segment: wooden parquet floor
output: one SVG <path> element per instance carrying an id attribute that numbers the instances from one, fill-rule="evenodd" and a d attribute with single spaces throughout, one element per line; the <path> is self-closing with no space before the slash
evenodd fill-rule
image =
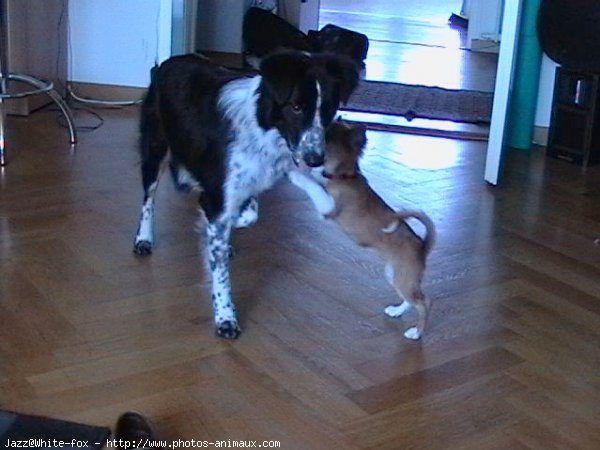
<path id="1" fill-rule="evenodd" d="M 509 154 L 501 188 L 483 184 L 484 143 L 371 132 L 362 167 L 374 186 L 392 205 L 420 207 L 438 223 L 439 240 L 430 257 L 424 288 L 434 301 L 429 330 L 420 343 L 401 337 L 412 318 L 384 318 L 382 307 L 396 300 L 376 256 L 355 246 L 331 224 L 320 220 L 303 194 L 284 182 L 261 198 L 261 219 L 253 228 L 236 232 L 232 276 L 244 332 L 238 341 L 228 343 L 213 336 L 210 297 L 195 228 L 197 213 L 194 198 L 177 193 L 165 176 L 157 196 L 157 246 L 151 258 L 137 258 L 131 250 L 142 194 L 136 150 L 137 110 L 101 110 L 106 122 L 97 132 L 81 133 L 79 146 L 71 152 L 52 112 L 40 112 L 28 118 L 9 118 L 9 165 L 0 176 L 0 408 L 100 425 L 113 425 L 119 413 L 133 408 L 149 415 L 167 439 L 280 441 L 283 449 L 599 449 L 600 440 L 600 168 L 586 170 L 545 157 L 542 152 Z"/>

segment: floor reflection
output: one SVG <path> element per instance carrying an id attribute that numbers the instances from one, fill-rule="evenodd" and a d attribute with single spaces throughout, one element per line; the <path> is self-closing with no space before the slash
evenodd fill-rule
<path id="1" fill-rule="evenodd" d="M 453 139 L 429 138 L 421 136 L 368 132 L 368 141 L 367 154 L 370 152 L 382 155 L 387 159 L 411 169 L 430 170 L 441 170 L 455 167 L 461 164 L 463 152 L 461 142 Z M 372 163 L 366 155 L 362 163 L 367 167 Z"/>

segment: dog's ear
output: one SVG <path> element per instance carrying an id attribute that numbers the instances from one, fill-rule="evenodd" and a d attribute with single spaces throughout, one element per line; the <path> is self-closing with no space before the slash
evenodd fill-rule
<path id="1" fill-rule="evenodd" d="M 310 57 L 300 52 L 283 52 L 279 53 L 275 53 L 263 59 L 260 66 L 260 70 L 263 80 L 265 86 L 278 104 L 283 104 L 287 102 L 291 96 L 295 85 L 298 81 L 299 76 L 305 73 L 310 63 Z"/>
<path id="2" fill-rule="evenodd" d="M 339 55 L 326 53 L 326 54 L 313 55 L 321 67 L 323 67 L 330 78 L 334 80 L 338 87 L 340 100 L 343 104 L 347 103 L 352 93 L 358 85 L 359 75 L 359 68 L 355 62 L 349 58 Z"/>
<path id="3" fill-rule="evenodd" d="M 365 125 L 361 124 L 353 124 L 349 129 L 348 134 L 349 132 L 349 141 L 352 148 L 362 151 L 367 142 L 366 131 L 367 129 Z"/>
<path id="4" fill-rule="evenodd" d="M 260 126 L 266 129 L 281 121 L 282 108 L 292 97 L 296 88 L 302 81 L 313 64 L 309 55 L 305 53 L 297 51 L 274 53 L 264 58 L 260 67 L 260 71 L 262 79 L 261 84 L 259 89 L 260 93 L 258 100 L 258 121 Z"/>

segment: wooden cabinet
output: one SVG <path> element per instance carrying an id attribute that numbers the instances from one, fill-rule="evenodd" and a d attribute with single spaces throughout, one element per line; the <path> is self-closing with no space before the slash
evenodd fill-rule
<path id="1" fill-rule="evenodd" d="M 556 76 L 548 145 L 548 155 L 575 163 L 584 166 L 588 166 L 600 163 L 600 74 L 573 71 L 558 66 Z"/>
<path id="2" fill-rule="evenodd" d="M 55 89 L 63 96 L 67 75 L 67 3 L 63 0 L 7 0 L 4 5 L 7 41 L 5 50 L 9 72 L 27 75 L 53 82 Z M 8 114 L 25 115 L 51 101 L 47 95 L 35 95 L 6 101 Z M 26 91 L 31 90 L 31 86 L 11 81 L 10 92 Z"/>

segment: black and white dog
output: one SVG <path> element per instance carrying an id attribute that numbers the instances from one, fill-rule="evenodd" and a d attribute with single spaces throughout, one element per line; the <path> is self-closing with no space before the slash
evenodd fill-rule
<path id="1" fill-rule="evenodd" d="M 176 56 L 163 63 L 154 75 L 142 108 L 141 129 L 141 147 L 144 200 L 138 229 L 135 239 L 134 252 L 140 255 L 150 254 L 153 248 L 154 197 L 162 161 L 168 154 L 171 173 L 178 189 L 201 189 L 200 204 L 207 219 L 208 263 L 212 279 L 212 296 L 216 331 L 219 336 L 230 339 L 238 338 L 240 329 L 231 295 L 229 272 L 229 242 L 231 227 L 245 227 L 256 221 L 258 212 L 257 195 L 269 188 L 279 179 L 287 175 L 293 183 L 306 190 L 323 188 L 294 168 L 302 161 L 310 167 L 321 166 L 324 155 L 324 130 L 333 119 L 340 102 L 346 102 L 358 83 L 358 72 L 353 62 L 333 55 L 312 55 L 302 52 L 287 52 L 271 55 L 262 61 L 260 75 L 248 76 L 226 70 L 197 55 Z M 327 214 L 334 205 L 322 205 L 322 214 Z"/>

